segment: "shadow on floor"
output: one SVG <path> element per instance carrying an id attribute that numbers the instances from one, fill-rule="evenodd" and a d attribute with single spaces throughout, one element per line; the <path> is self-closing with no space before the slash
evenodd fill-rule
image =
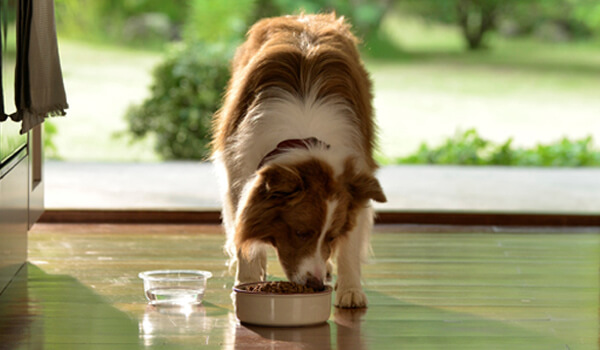
<path id="1" fill-rule="evenodd" d="M 26 349 L 61 348 L 77 345 L 110 345 L 114 348 L 132 348 L 138 345 L 138 326 L 135 321 L 71 276 L 65 275 L 50 275 L 35 265 L 27 263 L 20 270 L 0 298 L 0 315 L 7 327 L 0 327 L 0 349 Z"/>

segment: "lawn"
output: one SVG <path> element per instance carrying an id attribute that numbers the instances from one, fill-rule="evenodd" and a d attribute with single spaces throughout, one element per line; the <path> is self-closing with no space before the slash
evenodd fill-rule
<path id="1" fill-rule="evenodd" d="M 592 134 L 598 146 L 600 135 L 600 45 L 591 43 L 568 43 L 554 44 L 537 42 L 531 39 L 509 40 L 491 36 L 490 49 L 479 52 L 465 52 L 458 32 L 450 28 L 427 25 L 421 22 L 404 18 L 396 18 L 385 23 L 385 28 L 405 51 L 394 61 L 368 61 L 375 86 L 375 105 L 380 131 L 380 148 L 385 157 L 403 155 L 414 151 L 423 140 L 434 145 L 459 130 L 476 128 L 484 138 L 501 142 L 513 136 L 516 146 L 530 146 L 540 142 L 552 142 L 563 136 L 578 138 Z"/>
<path id="2" fill-rule="evenodd" d="M 499 142 L 513 136 L 516 146 L 527 146 L 542 142 L 551 142 L 563 136 L 578 138 L 592 134 L 598 146 L 600 142 L 600 48 L 599 43 L 543 43 L 528 39 L 510 40 L 491 36 L 490 49 L 472 53 L 464 51 L 458 32 L 451 28 L 429 25 L 414 19 L 388 17 L 383 27 L 402 49 L 397 56 L 386 60 L 368 58 L 366 63 L 374 82 L 375 108 L 379 127 L 381 159 L 403 156 L 417 149 L 421 141 L 436 144 L 460 130 L 476 128 L 483 137 Z M 151 69 L 162 57 L 161 53 L 104 46 L 100 47 L 60 39 L 61 57 L 70 107 L 67 118 L 54 120 L 59 132 L 55 141 L 60 156 L 66 160 L 107 161 L 157 161 L 151 139 L 132 144 L 125 133 L 126 127 L 123 116 L 128 106 L 140 102 L 147 96 Z"/>
<path id="3" fill-rule="evenodd" d="M 50 121 L 58 128 L 55 142 L 60 159 L 72 161 L 155 161 L 160 160 L 153 149 L 152 139 L 147 139 L 142 142 L 131 143 L 131 138 L 125 133 L 127 125 L 124 119 L 125 112 L 130 105 L 142 101 L 148 94 L 148 88 L 151 83 L 151 70 L 161 59 L 161 53 L 131 50 L 110 46 L 99 46 L 65 40 L 59 40 L 61 60 L 69 107 L 66 118 L 55 118 Z"/>

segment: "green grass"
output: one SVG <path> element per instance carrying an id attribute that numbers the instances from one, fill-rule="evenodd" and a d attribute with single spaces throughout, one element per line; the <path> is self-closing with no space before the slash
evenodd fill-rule
<path id="1" fill-rule="evenodd" d="M 150 73 L 152 69 L 160 60 L 162 56 L 154 52 L 126 49 L 118 47 L 94 45 L 64 40 L 60 40 L 61 61 L 69 106 L 66 117 L 52 119 L 57 131 L 54 142 L 57 148 L 56 153 L 60 159 L 75 161 L 156 161 L 160 158 L 154 153 L 152 139 L 147 139 L 141 142 L 133 143 L 125 133 L 127 126 L 124 119 L 125 110 L 132 104 L 141 102 L 148 94 L 148 87 L 151 80 Z"/>
<path id="2" fill-rule="evenodd" d="M 421 143 L 438 144 L 458 131 L 475 128 L 483 138 L 499 143 L 512 138 L 514 147 L 532 147 L 539 143 L 551 143 L 566 137 L 580 139 L 589 136 L 600 141 L 600 43 L 582 42 L 555 44 L 543 43 L 530 39 L 509 40 L 494 36 L 489 37 L 490 49 L 467 53 L 458 31 L 448 27 L 427 24 L 419 20 L 390 16 L 383 24 L 385 36 L 399 46 L 385 59 L 369 59 L 368 50 L 380 50 L 386 47 L 366 47 L 366 63 L 374 82 L 375 107 L 380 139 L 379 159 L 393 159 L 414 153 Z M 147 95 L 151 68 L 162 59 L 161 53 L 104 46 L 94 46 L 71 41 L 61 41 L 61 54 L 70 108 L 66 118 L 55 120 L 58 131 L 56 142 L 58 154 L 65 160 L 155 161 L 159 159 L 153 150 L 152 140 L 131 144 L 127 137 L 113 136 L 127 129 L 123 117 L 129 104 L 139 104 Z"/>
<path id="3" fill-rule="evenodd" d="M 600 74 L 600 45 L 593 42 L 555 44 L 543 43 L 530 39 L 507 40 L 496 36 L 489 37 L 490 49 L 474 52 L 466 52 L 458 32 L 451 28 L 429 25 L 416 19 L 391 17 L 383 24 L 388 36 L 394 39 L 403 50 L 392 60 L 369 60 L 367 64 L 374 81 L 375 104 L 380 132 L 380 158 L 385 159 L 405 156 L 416 151 L 422 142 L 438 144 L 458 131 L 476 128 L 483 137 L 500 143 L 512 137 L 514 146 L 531 147 L 538 143 L 550 143 L 566 137 L 579 139 L 590 135 L 598 140 L 600 136 Z"/>

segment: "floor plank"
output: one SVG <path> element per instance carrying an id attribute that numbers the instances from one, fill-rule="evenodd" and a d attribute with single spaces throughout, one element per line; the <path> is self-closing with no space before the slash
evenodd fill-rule
<path id="1" fill-rule="evenodd" d="M 600 232 L 593 229 L 558 232 L 522 231 L 500 232 L 492 229 L 450 233 L 445 229 L 407 231 L 386 226 L 372 236 L 374 256 L 364 268 L 365 288 L 371 305 L 365 310 L 341 310 L 333 308 L 330 320 L 319 326 L 303 328 L 267 328 L 240 325 L 234 315 L 230 295 L 232 280 L 222 248 L 224 238 L 219 227 L 186 225 L 55 225 L 36 225 L 29 235 L 29 260 L 0 297 L 0 349 L 125 349 L 148 348 L 186 349 L 201 346 L 218 349 L 505 349 L 597 349 L 599 342 L 599 300 Z M 213 272 L 203 305 L 190 309 L 158 309 L 147 305 L 138 272 L 161 268 L 207 269 Z M 272 253 L 269 257 L 270 278 L 283 278 L 283 273 Z"/>

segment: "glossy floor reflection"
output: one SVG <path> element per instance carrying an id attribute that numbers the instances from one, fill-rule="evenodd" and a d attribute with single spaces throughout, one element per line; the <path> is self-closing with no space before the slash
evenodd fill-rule
<path id="1" fill-rule="evenodd" d="M 406 229 L 382 228 L 373 237 L 374 260 L 364 270 L 369 308 L 357 310 L 332 309 L 330 320 L 322 325 L 296 328 L 272 328 L 240 324 L 235 317 L 230 297 L 232 282 L 222 251 L 223 238 L 218 227 L 191 226 L 89 225 L 41 225 L 35 227 L 29 238 L 29 259 L 0 297 L 0 349 L 194 349 L 198 348 L 235 349 L 598 349 L 600 234 L 593 230 L 575 232 L 435 233 L 430 232 L 410 233 Z M 202 305 L 184 308 L 158 308 L 147 304 L 137 272 L 161 268 L 209 269 L 213 273 Z M 272 255 L 268 270 L 275 278 L 284 276 Z"/>

